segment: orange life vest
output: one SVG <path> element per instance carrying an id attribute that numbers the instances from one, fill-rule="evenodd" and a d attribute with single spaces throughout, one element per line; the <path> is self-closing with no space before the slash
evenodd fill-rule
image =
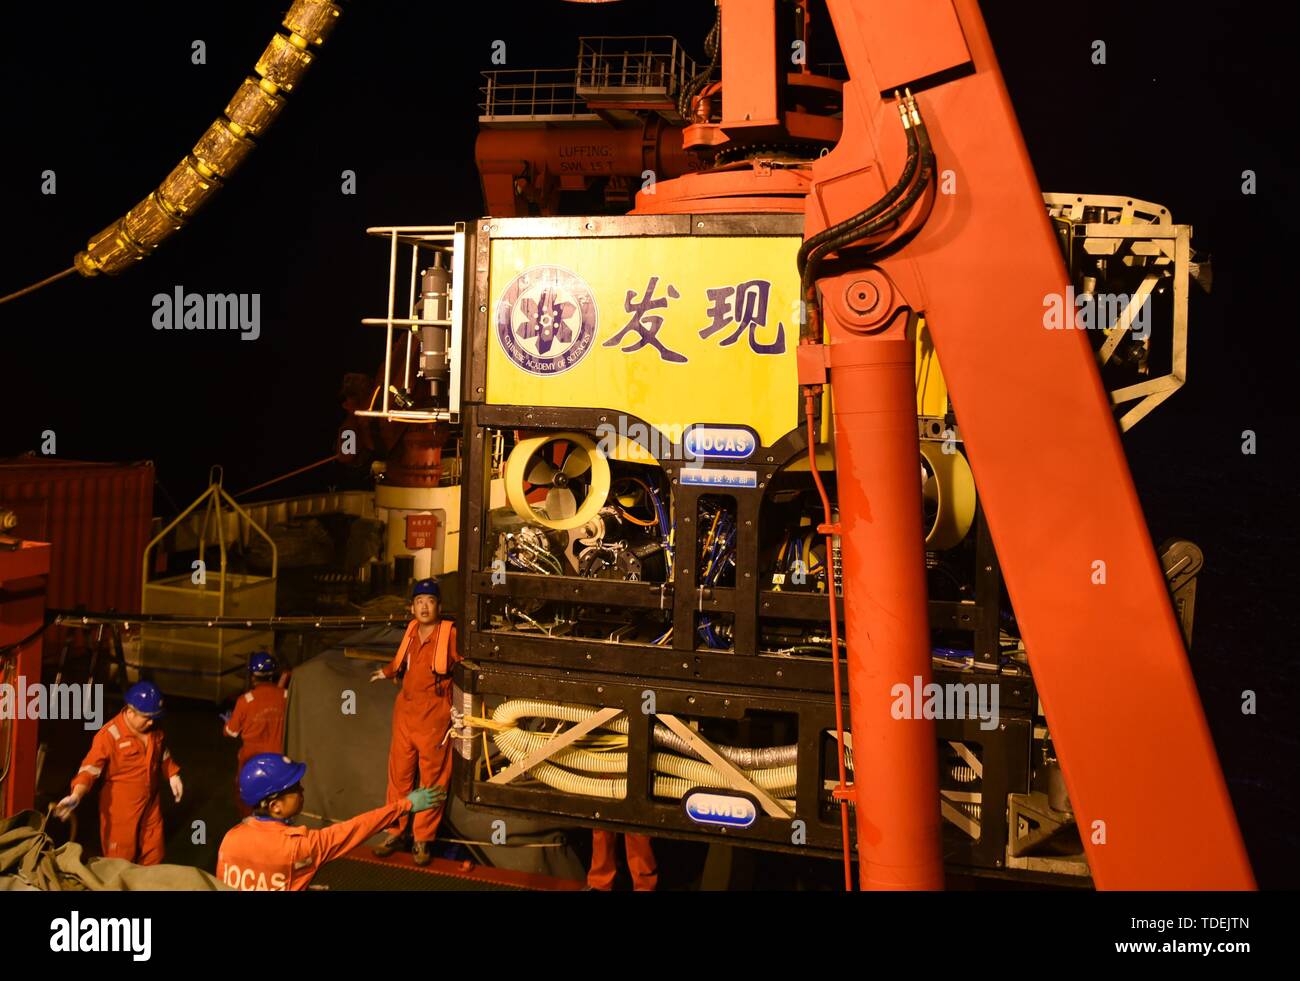
<path id="1" fill-rule="evenodd" d="M 440 619 L 435 626 L 436 633 L 435 648 L 432 670 L 435 676 L 441 678 L 450 674 L 451 666 L 451 639 L 454 633 L 454 625 L 448 620 Z M 418 640 L 419 622 L 413 620 L 409 625 L 400 643 L 396 654 L 384 672 L 387 677 L 394 677 L 404 666 L 409 656 L 411 643 Z"/>

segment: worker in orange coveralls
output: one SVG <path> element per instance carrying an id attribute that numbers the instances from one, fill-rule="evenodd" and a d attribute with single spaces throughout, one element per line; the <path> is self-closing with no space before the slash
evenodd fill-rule
<path id="1" fill-rule="evenodd" d="M 163 695 L 152 682 L 142 681 L 128 689 L 124 710 L 95 734 L 90 750 L 72 781 L 71 793 L 56 806 L 55 815 L 64 821 L 102 775 L 104 780 L 99 799 L 101 844 L 104 857 L 121 858 L 142 865 L 161 864 L 164 854 L 164 834 L 159 792 L 159 775 L 166 774 L 175 802 L 180 802 L 183 790 L 180 769 L 164 745 L 164 735 L 154 724 L 163 714 Z"/>
<path id="2" fill-rule="evenodd" d="M 390 804 L 402 798 L 413 786 L 424 785 L 446 789 L 451 777 L 453 752 L 447 738 L 452 724 L 452 667 L 460 658 L 456 651 L 456 631 L 453 624 L 439 619 L 440 588 L 435 578 L 418 580 L 412 588 L 411 620 L 391 663 L 373 673 L 370 681 L 401 678 L 402 689 L 395 702 L 388 768 L 387 800 Z M 432 859 L 432 846 L 443 811 L 440 806 L 415 816 L 413 857 L 416 865 L 427 865 Z M 390 827 L 388 836 L 373 852 L 384 858 L 399 848 L 404 840 L 405 818 L 397 818 Z"/>
<path id="3" fill-rule="evenodd" d="M 360 845 L 400 815 L 415 812 L 423 813 L 441 803 L 443 791 L 420 787 L 402 799 L 317 831 L 288 823 L 303 807 L 302 779 L 307 766 L 281 754 L 261 754 L 248 761 L 240 771 L 241 799 L 253 812 L 225 835 L 219 848 L 217 874 L 220 881 L 240 891 L 304 891 L 322 865 Z"/>
<path id="4" fill-rule="evenodd" d="M 627 833 L 623 835 L 626 856 L 635 891 L 654 891 L 657 884 L 657 867 L 650 838 L 644 835 Z M 616 875 L 616 846 L 618 833 L 593 829 L 592 861 L 587 880 L 588 885 L 592 890 L 611 891 Z"/>
<path id="5" fill-rule="evenodd" d="M 267 753 L 282 754 L 284 750 L 285 719 L 288 691 L 274 682 L 278 666 L 273 656 L 264 650 L 250 655 L 249 669 L 253 684 L 252 688 L 240 697 L 225 722 L 224 731 L 226 736 L 241 739 L 236 775 L 236 793 L 239 797 L 238 776 L 246 762 L 256 755 Z M 239 799 L 238 806 L 242 818 L 253 812 Z"/>

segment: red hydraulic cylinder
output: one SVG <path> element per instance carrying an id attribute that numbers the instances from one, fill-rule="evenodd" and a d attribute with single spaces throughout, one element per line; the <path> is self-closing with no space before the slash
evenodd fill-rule
<path id="1" fill-rule="evenodd" d="M 895 711 L 898 684 L 911 691 L 930 682 L 930 649 L 924 564 L 915 386 L 915 341 L 905 334 L 906 317 L 883 334 L 864 337 L 841 328 L 829 309 L 826 318 L 830 334 L 830 378 L 834 401 L 836 465 L 844 579 L 847 590 L 845 612 L 860 885 L 864 889 L 939 889 L 943 886 L 936 740 L 933 720 Z"/>
<path id="2" fill-rule="evenodd" d="M 15 540 L 5 539 L 0 550 L 0 653 L 0 684 L 12 685 L 12 698 L 0 700 L 7 710 L 0 714 L 0 762 L 9 761 L 7 773 L 0 769 L 0 816 L 7 816 L 34 807 L 37 745 L 39 719 L 27 717 L 15 702 L 20 691 L 41 681 L 42 638 L 39 633 L 45 614 L 46 582 L 50 567 L 50 544 L 21 541 L 15 549 L 6 546 Z"/>

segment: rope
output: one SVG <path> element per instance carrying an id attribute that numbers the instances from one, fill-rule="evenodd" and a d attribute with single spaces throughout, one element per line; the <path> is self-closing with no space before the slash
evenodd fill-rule
<path id="1" fill-rule="evenodd" d="M 78 829 L 76 808 L 69 815 L 65 822 L 68 827 L 68 842 L 75 842 L 77 838 L 77 831 Z M 43 834 L 50 837 L 46 829 L 49 821 L 53 814 L 56 804 L 52 802 L 47 806 L 45 814 L 42 819 L 39 830 Z"/>
<path id="2" fill-rule="evenodd" d="M 182 626 L 201 626 L 227 629 L 302 630 L 307 628 L 349 630 L 377 626 L 404 626 L 410 618 L 403 615 L 379 616 L 281 616 L 248 618 L 224 616 L 208 617 L 193 615 L 153 614 L 126 614 L 57 609 L 47 611 L 59 625 L 85 625 L 102 623 L 149 624 L 155 623 Z"/>
<path id="3" fill-rule="evenodd" d="M 234 495 L 237 499 L 290 478 L 309 471 L 334 461 L 337 457 L 332 454 L 327 457 L 274 478 L 244 490 Z"/>
<path id="4" fill-rule="evenodd" d="M 0 305 L 36 291 L 74 273 L 76 269 L 75 265 L 44 279 L 27 287 L 0 298 Z"/>

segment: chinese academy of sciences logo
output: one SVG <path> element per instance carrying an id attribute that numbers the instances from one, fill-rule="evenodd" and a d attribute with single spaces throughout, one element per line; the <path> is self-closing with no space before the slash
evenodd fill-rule
<path id="1" fill-rule="evenodd" d="M 543 265 L 529 268 L 515 277 L 503 293 L 497 305 L 495 335 L 503 350 L 516 365 L 532 374 L 551 375 L 566 371 L 584 358 L 593 345 L 597 331 L 597 306 L 590 288 L 582 278 L 559 266 Z"/>

